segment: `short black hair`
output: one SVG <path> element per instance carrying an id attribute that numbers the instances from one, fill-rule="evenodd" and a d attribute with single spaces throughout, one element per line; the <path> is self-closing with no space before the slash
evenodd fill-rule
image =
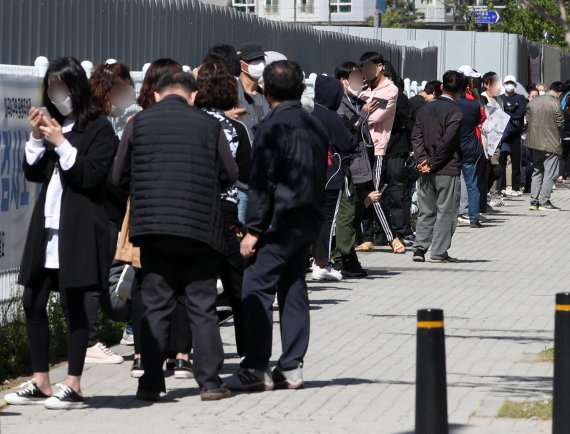
<path id="1" fill-rule="evenodd" d="M 366 63 L 372 63 L 377 65 L 380 64 L 384 64 L 384 59 L 382 55 L 376 52 L 366 52 L 361 56 L 359 60 L 361 66 L 365 64 Z"/>
<path id="2" fill-rule="evenodd" d="M 465 77 L 462 73 L 454 70 L 449 70 L 444 74 L 442 82 L 443 82 L 443 87 L 444 91 L 450 93 L 454 94 L 459 92 L 464 89 Z"/>
<path id="3" fill-rule="evenodd" d="M 428 95 L 432 95 L 433 93 L 437 97 L 441 96 L 441 88 L 442 82 L 438 80 L 434 80 L 427 82 L 425 86 L 423 91 Z"/>
<path id="4" fill-rule="evenodd" d="M 305 88 L 303 72 L 299 64 L 288 60 L 283 60 L 272 63 L 266 67 L 263 73 L 263 78 L 265 94 L 274 100 L 280 102 L 288 100 L 300 100 L 300 99 Z"/>
<path id="5" fill-rule="evenodd" d="M 566 91 L 566 87 L 563 82 L 557 81 L 552 83 L 549 89 L 552 91 L 559 93 L 563 93 Z"/>
<path id="6" fill-rule="evenodd" d="M 495 76 L 497 76 L 497 73 L 492 71 L 490 71 L 483 75 L 482 80 L 483 84 L 487 85 L 491 82 L 492 82 Z"/>
<path id="7" fill-rule="evenodd" d="M 164 75 L 158 80 L 156 88 L 156 92 L 159 93 L 168 88 L 175 87 L 179 87 L 191 93 L 198 90 L 197 83 L 195 77 L 191 73 L 185 72 L 177 72 L 173 73 L 169 73 Z"/>
<path id="8" fill-rule="evenodd" d="M 344 79 L 348 79 L 353 70 L 361 71 L 360 70 L 359 66 L 355 63 L 351 61 L 348 61 L 343 63 L 335 68 L 335 77 L 337 80 Z"/>
<path id="9" fill-rule="evenodd" d="M 235 77 L 239 76 L 241 72 L 241 68 L 239 56 L 235 48 L 230 45 L 223 44 L 219 45 L 215 45 L 209 49 L 203 63 L 210 61 L 218 61 L 224 64 L 227 68 L 231 75 Z"/>

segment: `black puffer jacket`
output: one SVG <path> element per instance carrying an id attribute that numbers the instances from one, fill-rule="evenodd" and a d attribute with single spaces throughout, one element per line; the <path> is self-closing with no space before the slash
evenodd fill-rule
<path id="1" fill-rule="evenodd" d="M 141 112 L 134 118 L 132 144 L 131 218 L 130 239 L 135 245 L 140 237 L 150 235 L 167 235 L 188 238 L 206 243 L 218 250 L 222 250 L 222 223 L 220 209 L 220 193 L 237 179 L 237 168 L 219 122 L 204 112 L 189 106 L 183 98 L 176 96 L 167 96 L 164 100 Z"/>

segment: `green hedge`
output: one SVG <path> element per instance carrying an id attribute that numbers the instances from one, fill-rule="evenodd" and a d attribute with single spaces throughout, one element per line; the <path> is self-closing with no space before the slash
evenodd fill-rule
<path id="1" fill-rule="evenodd" d="M 21 297 L 15 297 L 5 302 L 2 308 L 3 313 L 0 317 L 0 384 L 8 379 L 31 374 L 31 363 L 25 324 L 25 315 L 23 309 Z M 57 294 L 52 294 L 48 303 L 47 311 L 50 327 L 50 359 L 53 364 L 65 360 L 66 354 L 66 324 L 63 312 Z M 111 321 L 104 317 L 100 311 L 98 320 L 99 326 L 99 340 L 110 346 L 117 344 L 121 338 L 124 324 Z"/>

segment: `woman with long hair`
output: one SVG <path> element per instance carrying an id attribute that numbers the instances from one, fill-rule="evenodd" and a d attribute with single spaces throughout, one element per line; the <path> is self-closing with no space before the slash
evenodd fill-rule
<path id="1" fill-rule="evenodd" d="M 92 96 L 87 77 L 79 62 L 72 57 L 62 57 L 50 63 L 43 82 L 43 109 L 31 108 L 29 115 L 32 133 L 25 147 L 24 174 L 28 181 L 42 184 L 40 195 L 35 205 L 29 228 L 19 275 L 19 283 L 24 286 L 23 301 L 26 318 L 26 326 L 32 362 L 33 379 L 23 385 L 19 392 L 8 394 L 4 399 L 11 404 L 42 404 L 51 409 L 64 409 L 81 408 L 84 402 L 80 383 L 88 341 L 88 322 L 84 303 L 87 292 L 99 291 L 108 285 L 108 256 L 107 217 L 105 209 L 105 183 L 113 158 L 115 134 L 110 123 L 92 102 Z M 46 310 L 51 291 L 58 291 L 67 324 L 68 375 L 63 383 L 53 392 L 49 378 L 49 325 Z"/>
<path id="2" fill-rule="evenodd" d="M 89 79 L 92 95 L 93 103 L 102 115 L 109 117 L 113 125 L 117 123 L 116 119 L 123 116 L 127 108 L 134 104 L 135 98 L 134 83 L 130 75 L 129 68 L 124 64 L 112 59 L 95 67 Z M 123 362 L 123 357 L 113 352 L 98 340 L 98 333 L 97 320 L 100 305 L 105 315 L 115 321 L 128 321 L 130 316 L 130 305 L 118 298 L 108 284 L 102 292 L 88 292 L 86 298 L 86 308 L 89 324 L 89 337 L 85 363 L 119 364 Z M 124 265 L 118 264 L 112 266 L 115 254 L 119 229 L 126 210 L 126 205 L 129 193 L 114 185 L 108 180 L 106 184 L 106 207 L 108 215 L 108 223 L 109 253 L 108 263 L 113 275 L 120 274 Z M 120 140 L 116 138 L 114 142 L 114 155 Z"/>

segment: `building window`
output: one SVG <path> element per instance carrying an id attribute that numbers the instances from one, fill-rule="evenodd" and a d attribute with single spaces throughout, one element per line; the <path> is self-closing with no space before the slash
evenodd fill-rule
<path id="1" fill-rule="evenodd" d="M 314 0 L 300 0 L 300 4 L 299 8 L 301 13 L 313 14 L 314 12 Z"/>
<path id="2" fill-rule="evenodd" d="M 280 0 L 265 0 L 265 10 L 266 14 L 277 14 L 279 11 L 279 6 L 278 1 Z"/>
<path id="3" fill-rule="evenodd" d="M 352 5 L 352 0 L 329 0 L 330 10 L 331 13 L 351 13 Z"/>
<path id="4" fill-rule="evenodd" d="M 255 0 L 232 0 L 232 7 L 238 11 L 240 12 L 247 13 L 255 13 Z"/>

